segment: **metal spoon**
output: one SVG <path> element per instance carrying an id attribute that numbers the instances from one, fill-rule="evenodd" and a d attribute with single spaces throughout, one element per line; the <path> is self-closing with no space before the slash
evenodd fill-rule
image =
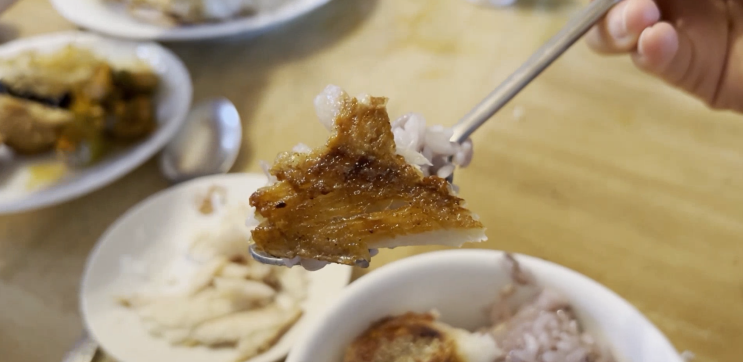
<path id="1" fill-rule="evenodd" d="M 88 362 L 93 361 L 98 351 L 98 346 L 96 342 L 85 332 L 82 337 L 78 340 L 73 348 L 69 351 L 68 351 L 63 360 L 63 362 Z"/>
<path id="2" fill-rule="evenodd" d="M 605 15 L 610 8 L 621 0 L 594 0 L 578 14 L 573 18 L 554 36 L 534 53 L 531 57 L 453 127 L 453 135 L 450 141 L 462 144 L 476 130 L 489 119 L 576 42 L 600 19 Z M 285 265 L 283 259 L 274 257 L 262 251 L 256 249 L 254 243 L 250 248 L 251 255 L 258 261 L 265 264 L 278 265 Z M 447 178 L 448 182 L 453 182 L 453 174 Z"/>
<path id="3" fill-rule="evenodd" d="M 257 249 L 256 244 L 251 244 L 249 248 L 250 253 L 253 258 L 257 261 L 264 264 L 279 266 L 288 266 L 284 259 L 274 257 L 264 252 Z M 355 265 L 361 268 L 369 268 L 369 260 L 356 260 Z M 373 257 L 377 252 L 376 248 L 370 251 Z"/>
<path id="4" fill-rule="evenodd" d="M 191 109 L 182 128 L 164 149 L 160 157 L 160 168 L 164 176 L 174 183 L 186 181 L 197 177 L 223 173 L 227 172 L 233 165 L 241 147 L 242 131 L 240 117 L 235 107 L 229 100 L 222 98 L 215 98 L 199 102 L 196 106 Z M 85 332 L 72 349 L 65 356 L 63 362 L 88 362 L 93 361 L 98 351 L 98 344 Z"/>
<path id="5" fill-rule="evenodd" d="M 183 127 L 174 138 L 164 149 L 159 159 L 161 171 L 166 178 L 175 183 L 181 182 L 202 176 L 225 173 L 232 167 L 239 152 L 242 139 L 242 131 L 240 117 L 235 107 L 229 100 L 222 98 L 215 98 L 201 101 L 190 111 Z"/>

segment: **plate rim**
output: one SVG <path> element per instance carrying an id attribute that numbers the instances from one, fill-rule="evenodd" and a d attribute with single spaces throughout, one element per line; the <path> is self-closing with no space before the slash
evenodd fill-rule
<path id="1" fill-rule="evenodd" d="M 141 143 L 125 150 L 122 159 L 109 165 L 112 169 L 108 172 L 90 178 L 81 186 L 79 180 L 73 180 L 59 189 L 52 191 L 45 189 L 34 191 L 24 197 L 0 203 L 0 215 L 17 213 L 36 210 L 70 201 L 91 193 L 111 184 L 125 176 L 146 162 L 165 146 L 176 134 L 186 120 L 193 97 L 193 85 L 190 73 L 184 63 L 175 53 L 155 42 L 147 42 L 108 38 L 97 34 L 85 31 L 63 31 L 65 32 L 48 33 L 14 40 L 0 45 L 0 52 L 10 49 L 28 50 L 35 49 L 31 44 L 42 42 L 61 44 L 67 44 L 75 42 L 100 42 L 112 44 L 121 43 L 133 46 L 143 46 L 157 51 L 159 55 L 167 60 L 168 68 L 178 75 L 174 79 L 178 78 L 183 80 L 183 90 L 184 102 L 176 108 L 165 127 L 150 136 Z M 38 194 L 46 191 L 50 192 L 38 198 Z"/>
<path id="2" fill-rule="evenodd" d="M 64 0 L 49 0 L 55 10 L 67 20 L 83 28 L 113 37 L 136 40 L 141 40 L 179 42 L 224 38 L 232 36 L 257 34 L 285 24 L 293 20 L 308 14 L 324 6 L 334 0 L 308 0 L 301 6 L 293 7 L 284 11 L 280 11 L 264 24 L 251 22 L 249 17 L 221 22 L 214 24 L 207 24 L 192 28 L 175 27 L 170 29 L 165 27 L 160 27 L 160 32 L 148 34 L 144 32 L 135 33 L 115 30 L 97 25 L 93 22 L 87 21 L 85 17 L 77 15 Z M 156 25 L 142 22 L 145 26 L 159 27 Z"/>
<path id="3" fill-rule="evenodd" d="M 81 277 L 78 286 L 78 310 L 85 330 L 90 338 L 98 343 L 100 348 L 115 359 L 119 357 L 109 351 L 98 338 L 91 325 L 86 310 L 88 303 L 85 297 L 85 287 L 88 283 L 88 279 L 91 275 L 92 264 L 106 242 L 117 229 L 127 222 L 127 220 L 150 206 L 159 199 L 199 184 L 206 184 L 223 180 L 256 180 L 265 181 L 266 177 L 263 173 L 243 172 L 241 173 L 230 173 L 199 177 L 170 187 L 165 188 L 146 197 L 120 215 L 115 221 L 110 224 L 97 240 L 86 259 Z M 296 344 L 303 339 L 303 333 L 310 329 L 317 318 L 324 314 L 319 313 L 312 315 L 308 318 L 304 315 L 288 329 L 287 333 L 304 320 L 303 328 L 297 337 L 286 350 L 279 353 L 285 358 Z M 338 290 L 339 294 L 351 283 L 353 267 L 343 265 L 339 270 L 343 272 L 343 287 Z M 266 353 L 270 349 L 243 362 L 250 362 Z"/>

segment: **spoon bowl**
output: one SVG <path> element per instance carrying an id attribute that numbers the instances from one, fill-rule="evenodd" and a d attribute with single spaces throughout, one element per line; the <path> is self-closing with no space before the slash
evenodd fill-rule
<path id="1" fill-rule="evenodd" d="M 225 98 L 213 98 L 199 102 L 189 113 L 185 123 L 175 137 L 164 149 L 160 157 L 160 168 L 164 176 L 172 182 L 178 183 L 202 176 L 225 173 L 232 167 L 239 152 L 242 140 L 242 128 L 239 114 L 233 104 Z"/>

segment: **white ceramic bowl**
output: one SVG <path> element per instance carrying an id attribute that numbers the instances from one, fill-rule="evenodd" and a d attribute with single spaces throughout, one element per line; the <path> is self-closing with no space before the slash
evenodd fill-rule
<path id="1" fill-rule="evenodd" d="M 114 37 L 142 40 L 175 41 L 184 41 L 216 38 L 242 34 L 255 34 L 267 30 L 298 18 L 328 3 L 331 0 L 289 0 L 273 11 L 262 11 L 252 16 L 221 22 L 187 26 L 166 27 L 141 21 L 133 17 L 124 9 L 120 6 L 113 5 L 114 1 L 100 0 L 51 0 L 52 4 L 60 14 L 68 20 L 82 27 Z"/>
<path id="2" fill-rule="evenodd" d="M 68 171 L 61 179 L 50 181 L 33 188 L 27 186 L 31 176 L 30 167 L 57 163 L 53 152 L 33 157 L 21 157 L 13 155 L 0 145 L 0 214 L 26 211 L 60 203 L 83 195 L 105 186 L 123 176 L 150 158 L 172 138 L 184 122 L 190 107 L 192 92 L 191 79 L 187 69 L 176 55 L 156 43 L 140 43 L 107 38 L 91 33 L 71 31 L 20 39 L 0 46 L 0 58 L 14 57 L 23 52 L 34 51 L 45 53 L 58 50 L 65 46 L 70 45 L 88 49 L 117 67 L 127 67 L 133 62 L 144 62 L 160 76 L 161 86 L 156 99 L 158 127 L 153 134 L 119 152 L 107 156 L 92 166 Z"/>
<path id="3" fill-rule="evenodd" d="M 171 260 L 183 252 L 183 246 L 191 243 L 194 231 L 200 229 L 200 224 L 206 222 L 195 206 L 198 195 L 205 195 L 210 186 L 219 186 L 226 190 L 227 203 L 246 202 L 251 194 L 266 183 L 265 175 L 249 174 L 227 174 L 196 179 L 165 190 L 152 196 L 130 209 L 113 224 L 100 239 L 88 259 L 82 281 L 80 301 L 82 314 L 87 330 L 106 352 L 119 361 L 126 362 L 234 362 L 238 356 L 234 349 L 174 346 L 149 334 L 134 311 L 123 307 L 116 301 L 115 296 L 127 295 L 138 290 L 149 281 L 144 276 L 155 275 Z M 303 306 L 304 314 L 273 347 L 246 362 L 270 362 L 283 358 L 308 324 L 322 312 L 335 299 L 350 280 L 352 267 L 340 265 L 332 265 L 309 274 L 308 296 Z M 126 267 L 134 262 L 146 270 L 142 273 L 133 273 Z"/>
<path id="4" fill-rule="evenodd" d="M 495 301 L 500 288 L 510 282 L 502 251 L 463 249 L 428 253 L 404 259 L 385 266 L 361 278 L 346 288 L 339 299 L 328 309 L 324 318 L 309 329 L 302 340 L 291 351 L 286 362 L 340 362 L 347 346 L 373 322 L 383 317 L 411 311 L 424 312 L 436 309 L 441 313 L 442 321 L 461 328 L 473 329 L 486 324 L 488 305 Z M 531 272 L 541 285 L 557 291 L 570 300 L 583 326 L 610 347 L 618 362 L 683 362 L 678 353 L 660 331 L 637 310 L 616 294 L 589 278 L 556 264 L 532 257 L 515 255 L 522 267 Z"/>

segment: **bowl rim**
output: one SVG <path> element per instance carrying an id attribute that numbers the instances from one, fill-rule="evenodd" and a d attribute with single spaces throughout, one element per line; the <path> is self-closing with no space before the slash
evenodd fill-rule
<path id="1" fill-rule="evenodd" d="M 611 298 L 616 300 L 620 307 L 637 315 L 649 331 L 658 335 L 660 342 L 664 343 L 666 348 L 674 352 L 673 356 L 678 356 L 677 360 L 668 362 L 683 362 L 677 350 L 664 334 L 643 314 L 632 304 L 612 290 L 591 278 L 576 271 L 556 263 L 540 258 L 528 255 L 492 249 L 468 248 L 466 249 L 450 249 L 427 252 L 396 260 L 362 276 L 345 288 L 343 292 L 315 323 L 308 327 L 305 334 L 292 349 L 287 357 L 286 362 L 298 362 L 309 356 L 312 348 L 317 343 L 323 332 L 332 313 L 352 302 L 361 291 L 386 281 L 395 276 L 412 270 L 429 268 L 433 265 L 441 265 L 453 259 L 478 259 L 482 260 L 511 254 L 520 262 L 524 261 L 528 264 L 540 264 L 545 267 L 562 273 L 578 280 L 582 280 L 591 287 L 601 291 Z"/>
<path id="2" fill-rule="evenodd" d="M 311 13 L 328 4 L 331 0 L 292 0 L 283 5 L 289 5 L 267 13 L 258 18 L 252 17 L 238 18 L 210 24 L 201 24 L 193 26 L 186 26 L 182 25 L 173 27 L 162 26 L 138 20 L 130 14 L 121 14 L 111 9 L 106 9 L 110 14 L 109 19 L 122 19 L 132 23 L 122 27 L 111 27 L 87 18 L 88 13 L 79 11 L 74 5 L 90 6 L 96 1 L 90 0 L 77 0 L 73 3 L 68 3 L 68 0 L 50 0 L 51 4 L 60 15 L 69 21 L 77 25 L 111 37 L 136 40 L 175 42 L 183 42 L 204 40 L 223 39 L 238 36 L 254 36 L 277 28 Z M 94 4 L 95 6 L 106 7 L 106 4 Z"/>

